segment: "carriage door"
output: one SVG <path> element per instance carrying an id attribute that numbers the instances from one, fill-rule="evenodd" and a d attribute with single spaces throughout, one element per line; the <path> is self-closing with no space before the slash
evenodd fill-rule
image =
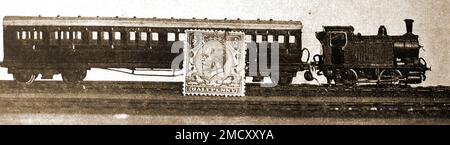
<path id="1" fill-rule="evenodd" d="M 35 57 L 31 59 L 41 62 L 46 61 L 48 58 L 47 53 L 48 55 L 48 43 L 49 43 L 48 39 L 49 39 L 47 35 L 48 35 L 48 32 L 44 31 L 45 29 L 41 27 L 39 27 L 35 29 L 34 30 L 32 33 L 32 37 L 34 41 L 33 48 L 35 51 Z"/>
<path id="2" fill-rule="evenodd" d="M 32 36 L 32 31 L 21 29 L 21 30 L 17 32 L 17 38 L 18 42 L 17 45 L 18 51 L 16 51 L 20 54 L 25 54 L 23 55 L 18 55 L 17 54 L 18 58 L 15 59 L 19 59 L 29 61 L 29 59 L 33 57 L 33 43 L 34 43 L 31 36 Z M 24 57 L 19 57 L 21 56 L 23 56 Z"/>
<path id="3" fill-rule="evenodd" d="M 148 34 L 149 29 L 143 29 L 143 28 L 136 32 L 136 45 L 129 57 L 132 62 L 146 62 L 146 61 L 149 56 L 149 47 L 148 40 L 149 32 Z"/>
<path id="4" fill-rule="evenodd" d="M 128 39 L 127 45 L 127 49 L 122 54 L 122 60 L 127 61 L 125 62 L 131 63 L 135 62 L 134 60 L 138 59 L 139 55 L 139 53 L 136 53 L 138 46 L 139 41 L 140 43 L 140 39 L 139 37 L 141 32 L 139 32 L 137 28 L 130 28 L 129 30 L 127 39 Z"/>
<path id="5" fill-rule="evenodd" d="M 114 47 L 112 44 L 112 40 L 111 42 L 112 37 L 111 33 L 111 29 L 104 28 L 103 31 L 99 31 L 98 34 L 99 34 L 98 41 L 99 45 L 98 46 L 99 50 L 96 52 L 99 52 L 103 54 L 102 56 L 103 56 L 100 61 L 104 63 L 107 62 L 115 62 L 116 54 L 115 56 Z"/>
<path id="6" fill-rule="evenodd" d="M 126 45 L 127 41 L 126 42 L 128 34 L 123 30 L 125 29 L 117 28 L 113 28 L 112 31 L 111 36 L 111 43 L 112 41 L 111 48 L 111 53 L 113 53 L 115 57 L 114 58 L 114 62 L 121 62 L 121 60 L 127 60 L 122 56 L 126 55 L 127 49 Z"/>
<path id="7" fill-rule="evenodd" d="M 72 40 L 73 39 L 72 36 L 70 29 L 71 28 L 64 28 L 66 29 L 61 29 L 60 34 L 59 54 L 62 58 L 61 59 L 62 62 L 69 62 L 73 61 L 73 57 L 72 50 L 74 47 Z"/>
<path id="8" fill-rule="evenodd" d="M 71 39 L 71 44 L 69 52 L 68 50 L 69 57 L 68 57 L 65 59 L 71 62 L 77 62 L 80 60 L 76 57 L 80 55 L 80 52 L 78 51 L 82 50 L 82 43 L 83 45 L 82 36 L 82 29 L 78 28 L 79 29 L 72 29 L 71 33 L 70 31 Z"/>
<path id="9" fill-rule="evenodd" d="M 167 57 L 166 58 L 166 68 L 170 68 L 171 66 L 171 62 L 180 54 L 176 53 L 171 53 L 171 49 L 173 44 L 177 41 L 179 41 L 179 39 L 180 29 L 175 29 L 168 31 L 166 37 L 166 42 L 165 46 L 164 51 L 165 52 Z"/>
<path id="10" fill-rule="evenodd" d="M 344 50 L 347 44 L 347 34 L 344 32 L 330 32 L 329 38 L 330 46 L 332 54 L 331 58 L 332 64 L 342 65 L 344 62 Z"/>

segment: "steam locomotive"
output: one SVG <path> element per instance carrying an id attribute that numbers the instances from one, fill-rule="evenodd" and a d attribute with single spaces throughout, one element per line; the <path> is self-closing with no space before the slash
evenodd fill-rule
<path id="1" fill-rule="evenodd" d="M 366 83 L 389 84 L 399 85 L 400 84 L 416 84 L 420 83 L 426 79 L 425 72 L 430 69 L 424 59 L 419 56 L 419 51 L 422 46 L 420 46 L 417 35 L 413 34 L 413 20 L 406 18 L 406 34 L 398 36 L 391 36 L 387 35 L 387 30 L 385 26 L 380 26 L 377 35 L 371 36 L 363 36 L 359 33 L 354 35 L 354 28 L 350 26 L 326 26 L 322 32 L 317 32 L 316 36 L 322 45 L 323 55 L 316 55 L 313 57 L 315 66 L 318 66 L 318 74 L 326 76 L 329 85 L 333 80 L 335 84 L 352 85 Z M 311 73 L 305 73 L 305 79 L 311 80 Z"/>
<path id="2" fill-rule="evenodd" d="M 312 73 L 316 71 L 327 78 L 329 85 L 333 81 L 337 84 L 353 85 L 358 83 L 373 82 L 381 84 L 388 83 L 421 83 L 425 78 L 425 71 L 429 70 L 424 59 L 418 57 L 420 47 L 417 35 L 412 34 L 412 20 L 407 20 L 407 34 L 400 36 L 388 36 L 385 26 L 380 27 L 378 36 L 361 36 L 361 34 L 353 34 L 354 29 L 350 26 L 326 26 L 324 32 L 317 32 L 317 38 L 322 44 L 323 54 L 314 56 L 312 63 L 302 61 L 303 54 L 307 50 L 309 60 L 309 51 L 302 47 L 301 35 L 303 24 L 299 21 L 249 20 L 236 20 L 182 19 L 141 18 L 97 17 L 50 17 L 6 16 L 3 20 L 4 60 L 0 65 L 7 68 L 17 82 L 31 84 L 39 74 L 42 79 L 52 79 L 54 75 L 61 74 L 64 82 L 73 83 L 81 82 L 86 77 L 87 71 L 92 68 L 122 68 L 131 70 L 133 75 L 139 69 L 171 69 L 172 60 L 179 55 L 171 52 L 172 43 L 186 39 L 185 30 L 194 29 L 202 29 L 224 31 L 240 31 L 245 33 L 246 42 L 254 41 L 258 46 L 262 42 L 279 43 L 279 59 L 280 85 L 289 85 L 298 71 L 305 71 L 305 79 L 309 81 L 314 80 Z M 270 57 L 268 56 L 259 56 L 254 60 L 250 60 L 247 53 L 246 66 L 252 63 L 259 63 L 260 57 Z M 253 76 L 253 81 L 260 81 L 266 76 L 259 75 Z M 249 76 L 249 68 L 246 67 L 246 75 Z M 272 49 L 269 44 L 268 53 Z"/>

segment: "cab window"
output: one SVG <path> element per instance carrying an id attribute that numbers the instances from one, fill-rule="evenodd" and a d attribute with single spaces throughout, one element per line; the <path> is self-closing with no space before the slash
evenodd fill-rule
<path id="1" fill-rule="evenodd" d="M 330 36 L 330 46 L 333 47 L 345 47 L 347 43 L 347 37 L 346 33 L 340 32 L 338 33 L 331 33 Z"/>

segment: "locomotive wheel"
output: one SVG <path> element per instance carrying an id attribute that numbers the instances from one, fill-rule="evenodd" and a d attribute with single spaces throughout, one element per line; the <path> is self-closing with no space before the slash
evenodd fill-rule
<path id="1" fill-rule="evenodd" d="M 343 77 L 345 76 L 343 76 L 345 72 L 344 72 L 340 70 L 334 70 L 335 73 L 333 75 L 333 79 L 335 83 L 335 85 L 340 86 L 344 85 L 344 79 Z"/>
<path id="2" fill-rule="evenodd" d="M 79 83 L 83 81 L 86 76 L 87 72 L 86 70 L 66 70 L 62 72 L 62 78 L 64 82 L 69 83 Z"/>
<path id="3" fill-rule="evenodd" d="M 388 84 L 396 86 L 400 85 L 400 80 L 402 76 L 402 74 L 399 70 L 395 69 L 396 70 L 383 70 L 378 77 L 378 83 L 379 85 Z"/>
<path id="4" fill-rule="evenodd" d="M 326 77 L 327 81 L 327 85 L 330 86 L 332 85 L 332 81 L 334 80 L 334 75 L 332 70 L 327 70 L 323 72 L 325 77 Z"/>
<path id="5" fill-rule="evenodd" d="M 13 77 L 16 82 L 22 83 L 28 85 L 32 83 L 36 79 L 37 75 L 35 74 L 28 73 L 22 72 L 23 73 L 18 72 L 20 73 L 15 73 L 14 72 Z"/>
<path id="6" fill-rule="evenodd" d="M 330 86 L 328 87 L 332 86 L 332 84 L 333 78 L 326 78 L 327 80 L 327 86 Z"/>
<path id="7" fill-rule="evenodd" d="M 348 69 L 344 71 L 343 78 L 344 76 L 343 81 L 344 85 L 351 86 L 352 86 L 356 85 L 358 80 L 358 76 L 355 70 L 351 69 Z"/>

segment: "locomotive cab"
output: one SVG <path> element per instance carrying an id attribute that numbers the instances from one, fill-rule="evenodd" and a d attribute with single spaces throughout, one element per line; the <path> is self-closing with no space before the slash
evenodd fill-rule
<path id="1" fill-rule="evenodd" d="M 353 35 L 354 28 L 351 26 L 326 26 L 324 27 L 325 31 L 316 33 L 316 38 L 321 42 L 323 51 L 323 64 L 326 65 L 343 65 L 344 63 L 344 51 L 348 45 L 349 41 Z"/>

